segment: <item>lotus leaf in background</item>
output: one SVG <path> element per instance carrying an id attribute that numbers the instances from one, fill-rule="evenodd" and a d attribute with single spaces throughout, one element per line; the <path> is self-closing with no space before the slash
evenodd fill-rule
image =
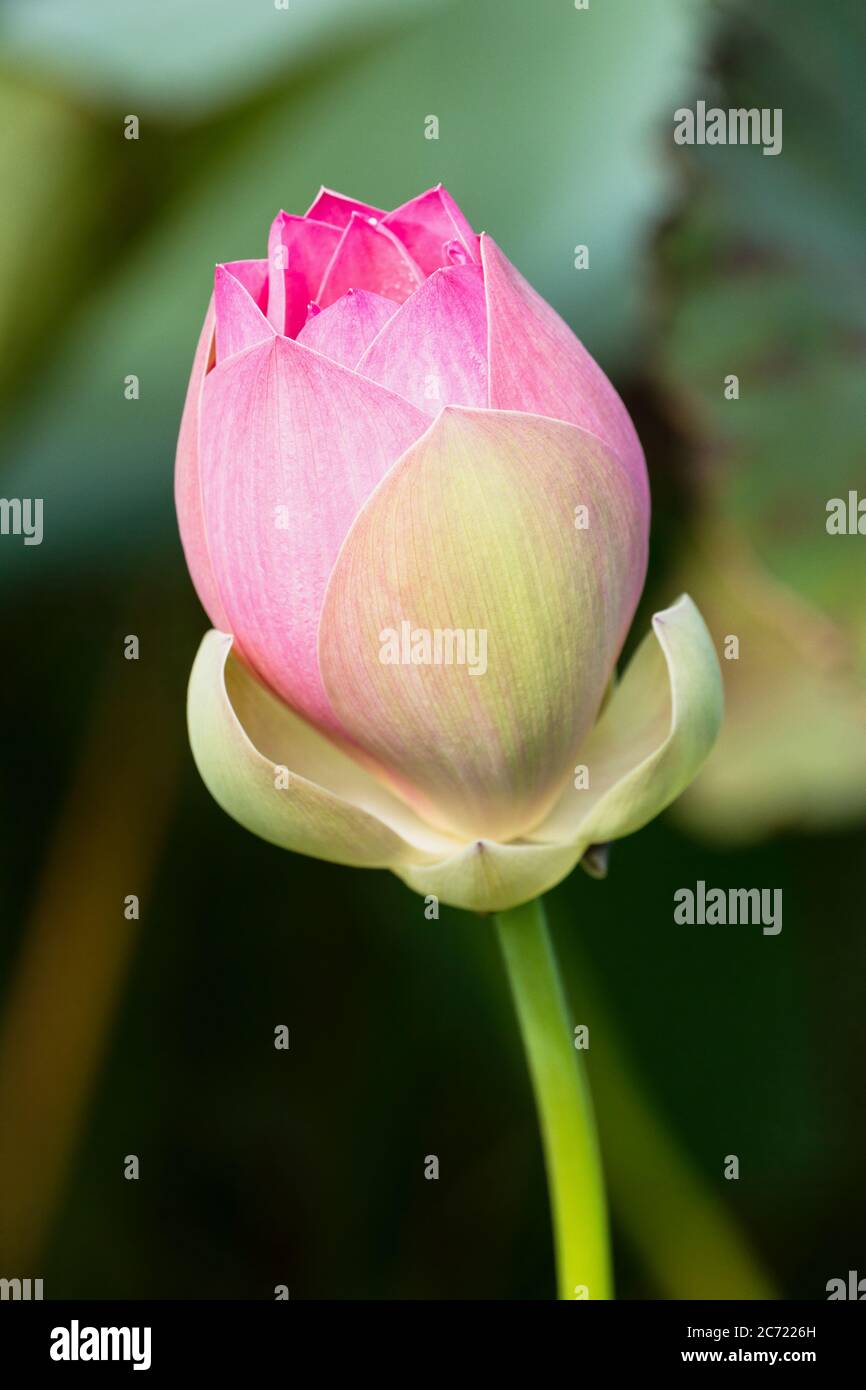
<path id="1" fill-rule="evenodd" d="M 738 21 L 720 106 L 751 106 L 764 91 L 785 114 L 782 156 L 766 160 L 758 148 L 708 147 L 682 153 L 696 181 L 696 192 L 682 218 L 661 241 L 667 316 L 653 370 L 688 445 L 690 482 L 700 515 L 695 536 L 687 539 L 677 580 L 693 586 L 718 644 L 729 634 L 740 638 L 739 657 L 721 662 L 728 701 L 724 733 L 704 770 L 676 811 L 684 824 L 721 839 L 756 840 L 785 828 L 824 830 L 861 820 L 866 811 L 866 565 L 863 536 L 828 533 L 828 503 L 866 497 L 866 395 L 863 390 L 866 332 L 866 278 L 862 259 L 864 102 L 857 58 L 862 48 L 862 6 L 842 0 L 829 27 L 808 0 L 768 0 L 760 6 L 732 0 L 725 7 Z M 725 381 L 737 376 L 739 398 L 726 398 Z"/>
<path id="2" fill-rule="evenodd" d="M 6 0 L 0 33 L 7 56 L 17 64 L 70 85 L 86 84 L 88 97 L 116 110 L 158 112 L 162 118 L 195 119 L 248 97 L 260 87 L 371 30 L 380 40 L 398 20 L 402 25 L 434 8 L 444 8 L 443 0 L 294 0 L 252 6 L 245 0 L 166 0 L 120 5 L 114 0 Z"/>

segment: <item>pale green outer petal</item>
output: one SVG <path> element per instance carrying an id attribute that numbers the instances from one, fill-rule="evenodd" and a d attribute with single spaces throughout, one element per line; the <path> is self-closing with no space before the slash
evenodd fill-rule
<path id="1" fill-rule="evenodd" d="M 190 676 L 188 707 L 189 733 L 194 759 L 205 784 L 219 805 L 244 827 L 273 844 L 312 856 L 359 867 L 389 867 L 410 887 L 423 895 L 434 894 L 445 904 L 483 912 L 496 911 L 530 899 L 560 881 L 574 866 L 578 856 L 572 847 L 456 842 L 427 826 L 364 769 L 275 698 L 231 652 L 232 637 L 213 630 L 204 637 Z M 289 769 L 284 790 L 275 787 L 275 773 L 282 768 Z"/>
<path id="2" fill-rule="evenodd" d="M 704 621 L 690 597 L 683 595 L 669 608 L 653 615 L 652 627 L 610 697 L 603 714 L 578 753 L 577 763 L 589 769 L 589 787 L 578 791 L 572 780 L 551 813 L 529 838 L 540 843 L 571 844 L 582 852 L 588 845 L 618 839 L 641 828 L 670 804 L 689 785 L 713 746 L 720 727 L 723 708 L 722 680 L 715 649 Z"/>
<path id="3" fill-rule="evenodd" d="M 434 895 L 445 904 L 478 912 L 499 912 L 531 900 L 554 886 L 571 872 L 581 854 L 572 846 L 541 845 L 518 842 L 506 844 L 489 841 L 478 841 L 466 846 L 450 858 L 432 864 L 409 866 L 395 866 L 394 872 L 411 888 L 423 895 Z"/>
<path id="4" fill-rule="evenodd" d="M 268 692 L 231 652 L 232 638 L 214 630 L 204 638 L 189 681 L 189 732 L 194 757 L 205 784 L 219 804 L 245 827 L 270 842 L 312 856 L 357 867 L 390 867 L 412 890 L 450 905 L 480 912 L 504 911 L 546 891 L 568 875 L 590 844 L 619 838 L 640 828 L 669 804 L 691 780 L 714 743 L 722 713 L 721 679 L 716 654 L 704 622 L 691 600 L 686 596 L 653 617 L 653 627 L 611 695 L 579 755 L 591 774 L 587 791 L 568 790 L 533 836 L 505 844 L 482 838 L 463 844 L 431 828 L 372 775 Z M 287 769 L 284 789 L 274 785 L 278 769 Z"/>
<path id="5" fill-rule="evenodd" d="M 232 637 L 212 630 L 204 637 L 191 672 L 188 697 L 188 720 L 191 749 L 201 777 L 218 804 L 244 827 L 271 843 L 314 857 L 353 866 L 395 868 L 404 863 L 438 859 L 455 851 L 456 843 L 428 827 L 363 768 L 274 697 L 231 652 Z"/>

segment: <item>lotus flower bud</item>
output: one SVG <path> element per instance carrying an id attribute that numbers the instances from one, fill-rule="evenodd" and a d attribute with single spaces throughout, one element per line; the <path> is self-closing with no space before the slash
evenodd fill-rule
<path id="1" fill-rule="evenodd" d="M 191 675 L 189 733 L 200 774 L 220 805 L 248 829 L 281 846 L 342 864 L 390 868 L 417 891 L 472 910 L 502 911 L 559 882 L 590 848 L 635 831 L 675 798 L 695 774 L 715 739 L 721 716 L 720 670 L 705 625 L 687 596 L 659 614 L 618 685 L 613 674 L 645 580 L 650 498 L 643 452 L 628 413 L 608 379 L 572 332 L 484 233 L 478 237 L 446 190 L 438 186 L 389 213 L 323 189 L 304 217 L 279 213 L 270 230 L 267 259 L 220 264 L 192 372 L 178 446 L 175 500 L 191 578 L 215 629 L 204 638 Z"/>

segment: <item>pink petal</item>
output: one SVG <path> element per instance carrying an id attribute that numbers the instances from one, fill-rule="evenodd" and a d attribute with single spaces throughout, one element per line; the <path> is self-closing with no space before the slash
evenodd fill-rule
<path id="1" fill-rule="evenodd" d="M 322 280 L 316 299 L 323 309 L 337 300 L 351 288 L 368 290 L 400 303 L 404 300 L 423 282 L 424 276 L 396 237 L 379 223 L 374 223 L 358 213 L 353 212 Z"/>
<path id="2" fill-rule="evenodd" d="M 480 266 L 462 265 L 436 271 L 394 314 L 358 363 L 357 371 L 401 395 L 433 416 L 445 405 L 487 406 L 487 323 L 483 274 Z"/>
<path id="3" fill-rule="evenodd" d="M 205 528 L 200 478 L 199 432 L 202 391 L 208 366 L 212 363 L 214 351 L 214 303 L 211 297 L 196 350 L 180 428 L 176 456 L 175 479 L 175 499 L 181 540 L 188 568 L 201 603 L 215 627 L 226 632 L 230 630 L 212 568 Z"/>
<path id="4" fill-rule="evenodd" d="M 224 268 L 241 283 L 260 310 L 266 314 L 268 301 L 268 262 L 265 258 L 264 259 L 242 260 L 226 263 Z"/>
<path id="5" fill-rule="evenodd" d="M 438 185 L 387 214 L 383 224 L 397 236 L 426 275 L 430 275 L 438 268 L 449 264 L 460 257 L 445 251 L 446 246 L 454 242 L 463 249 L 465 262 L 479 262 L 478 239 L 459 207 L 443 187 Z"/>
<path id="6" fill-rule="evenodd" d="M 379 219 L 385 216 L 384 211 L 328 189 L 323 185 L 305 216 L 342 229 L 347 225 L 353 211 L 368 218 L 372 217 Z"/>
<path id="7" fill-rule="evenodd" d="M 486 233 L 480 238 L 487 296 L 489 332 L 489 399 L 491 408 L 523 411 L 561 419 L 591 431 L 618 453 L 632 473 L 649 510 L 649 496 L 644 457 L 638 436 L 622 401 L 600 367 L 555 310 L 525 280 Z"/>
<path id="8" fill-rule="evenodd" d="M 310 306 L 313 311 L 297 337 L 297 341 L 347 367 L 355 368 L 364 351 L 395 312 L 395 305 L 393 301 L 363 290 L 350 290 L 322 313 L 315 304 Z"/>
<path id="9" fill-rule="evenodd" d="M 218 365 L 207 378 L 203 403 L 202 440 L 203 497 L 213 564 L 231 630 L 239 640 L 246 659 L 275 692 L 310 720 L 331 730 L 339 729 L 322 684 L 316 656 L 317 628 L 325 586 L 341 544 L 359 508 L 392 464 L 427 426 L 427 417 L 403 400 L 291 340 L 278 336 Z"/>
<path id="10" fill-rule="evenodd" d="M 340 241 L 340 230 L 320 222 L 280 212 L 270 228 L 268 257 L 269 271 L 268 317 L 278 333 L 294 338 L 305 322 L 307 304 L 314 298 L 323 274 Z"/>
<path id="11" fill-rule="evenodd" d="M 215 270 L 214 289 L 214 300 L 216 324 L 216 360 L 220 361 L 256 343 L 270 338 L 274 334 L 274 329 L 241 280 L 237 278 L 230 267 L 218 265 Z M 265 269 L 262 276 L 265 293 L 267 284 Z"/>

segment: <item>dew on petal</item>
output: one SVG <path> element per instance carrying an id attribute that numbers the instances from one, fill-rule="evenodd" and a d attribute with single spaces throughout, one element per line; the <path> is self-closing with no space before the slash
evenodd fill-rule
<path id="1" fill-rule="evenodd" d="M 465 246 L 457 237 L 444 243 L 442 251 L 443 261 L 455 265 L 464 265 L 469 263 L 470 259 Z"/>
<path id="2" fill-rule="evenodd" d="M 306 323 L 323 311 L 316 301 L 312 300 L 308 302 L 306 309 Z"/>

